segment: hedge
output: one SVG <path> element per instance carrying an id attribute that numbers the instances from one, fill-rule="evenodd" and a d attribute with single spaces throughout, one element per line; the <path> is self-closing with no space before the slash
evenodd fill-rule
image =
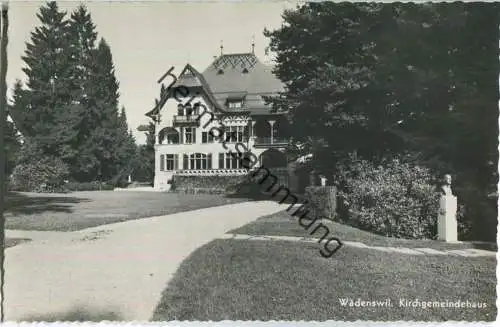
<path id="1" fill-rule="evenodd" d="M 237 187 L 247 176 L 216 175 L 208 176 L 197 175 L 199 176 L 192 176 L 174 175 L 171 183 L 171 190 L 180 193 L 232 193 L 236 191 L 238 187 Z"/>
<path id="2" fill-rule="evenodd" d="M 439 204 L 439 194 L 436 189 L 435 178 L 428 169 L 395 160 L 377 166 L 367 161 L 359 160 L 350 163 L 337 177 L 342 188 L 339 193 L 342 200 L 338 216 L 339 220 L 363 229 L 378 233 L 386 236 L 416 239 L 435 239 L 437 235 L 437 219 Z"/>
<path id="3" fill-rule="evenodd" d="M 12 191 L 50 193 L 62 193 L 67 191 L 65 186 L 69 173 L 68 167 L 58 158 L 46 156 L 42 156 L 38 157 L 34 157 L 32 162 L 18 164 L 14 169 L 9 179 L 8 189 Z"/>

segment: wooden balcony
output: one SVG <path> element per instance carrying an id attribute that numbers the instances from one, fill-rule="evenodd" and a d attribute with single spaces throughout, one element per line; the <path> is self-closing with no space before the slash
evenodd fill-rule
<path id="1" fill-rule="evenodd" d="M 287 145 L 288 143 L 288 139 L 281 137 L 255 137 L 254 146 L 257 147 L 282 147 Z"/>
<path id="2" fill-rule="evenodd" d="M 173 122 L 174 126 L 195 126 L 199 127 L 200 123 L 199 119 L 200 115 L 182 115 L 184 116 L 175 115 L 173 118 Z"/>

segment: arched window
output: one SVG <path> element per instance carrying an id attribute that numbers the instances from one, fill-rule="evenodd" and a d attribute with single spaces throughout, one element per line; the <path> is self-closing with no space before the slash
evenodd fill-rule
<path id="1" fill-rule="evenodd" d="M 177 115 L 179 116 L 183 116 L 184 114 L 184 108 L 182 104 L 178 104 L 177 109 Z"/>

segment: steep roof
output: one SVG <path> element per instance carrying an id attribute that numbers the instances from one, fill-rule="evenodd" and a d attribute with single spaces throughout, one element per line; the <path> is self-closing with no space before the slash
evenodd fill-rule
<path id="1" fill-rule="evenodd" d="M 240 54 L 225 54 L 220 56 L 200 74 L 192 65 L 187 64 L 179 75 L 177 82 L 164 94 L 167 98 L 171 96 L 171 91 L 177 86 L 185 86 L 189 88 L 198 88 L 202 89 L 209 99 L 217 108 L 227 112 L 248 112 L 255 115 L 261 115 L 269 114 L 271 107 L 265 104 L 263 96 L 269 96 L 276 95 L 283 90 L 283 84 L 272 72 L 272 67 L 266 65 L 259 61 L 257 57 L 252 53 L 242 53 Z M 229 109 L 226 105 L 228 99 L 244 99 L 244 106 L 240 108 Z M 163 106 L 159 100 L 160 105 L 156 105 L 154 109 L 145 114 L 150 116 L 158 111 Z"/>
<path id="2" fill-rule="evenodd" d="M 217 100 L 214 98 L 212 93 L 204 77 L 190 64 L 186 64 L 186 65 L 179 75 L 175 83 L 170 87 L 168 89 L 163 87 L 160 93 L 160 99 L 155 100 L 155 106 L 153 109 L 146 113 L 146 116 L 152 117 L 152 116 L 157 114 L 159 110 L 163 108 L 167 99 L 173 96 L 173 91 L 176 87 L 183 86 L 189 88 L 199 88 L 205 93 L 212 103 L 219 109 Z M 188 93 L 188 97 L 190 96 Z"/>
<path id="3" fill-rule="evenodd" d="M 266 105 L 264 101 L 263 96 L 277 95 L 283 88 L 283 84 L 272 72 L 272 67 L 266 65 L 259 61 L 257 57 L 252 53 L 243 53 L 239 54 L 225 54 L 218 57 L 214 61 L 202 74 L 210 88 L 213 95 L 220 107 L 225 108 L 226 102 L 228 98 L 245 97 L 244 107 L 240 109 L 232 109 L 240 111 L 248 111 L 252 114 L 267 114 L 270 110 L 270 106 Z"/>

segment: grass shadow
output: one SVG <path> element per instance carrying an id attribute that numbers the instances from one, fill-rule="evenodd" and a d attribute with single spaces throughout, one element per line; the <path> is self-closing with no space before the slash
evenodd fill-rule
<path id="1" fill-rule="evenodd" d="M 4 244 L 4 249 L 5 249 L 16 246 L 17 245 L 23 243 L 32 241 L 31 239 L 25 238 L 6 238 Z"/>
<path id="2" fill-rule="evenodd" d="M 21 321 L 26 322 L 84 322 L 119 321 L 123 321 L 123 315 L 113 310 L 92 309 L 88 308 L 75 308 L 69 310 L 65 312 L 61 312 L 53 313 L 42 315 L 34 315 L 21 319 Z"/>
<path id="3" fill-rule="evenodd" d="M 8 192 L 5 198 L 5 213 L 9 213 L 13 215 L 27 215 L 41 213 L 49 211 L 54 212 L 60 212 L 71 213 L 73 212 L 72 205 L 82 202 L 86 202 L 90 201 L 89 199 L 67 196 L 42 195 L 40 194 L 27 194 L 16 192 Z"/>
<path id="4" fill-rule="evenodd" d="M 498 251 L 498 245 L 495 243 L 474 243 L 473 241 L 472 246 L 473 248 L 478 249 L 489 251 L 499 252 Z"/>

